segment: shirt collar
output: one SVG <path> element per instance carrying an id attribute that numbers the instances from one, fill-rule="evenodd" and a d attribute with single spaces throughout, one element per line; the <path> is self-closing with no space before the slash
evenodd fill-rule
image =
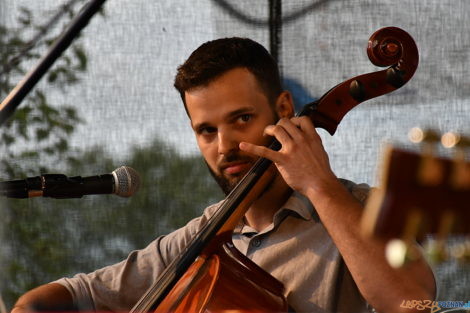
<path id="1" fill-rule="evenodd" d="M 288 199 L 274 215 L 273 223 L 264 230 L 263 233 L 267 232 L 278 226 L 287 216 L 294 216 L 303 219 L 307 221 L 312 220 L 316 222 L 320 222 L 319 216 L 310 201 L 304 196 L 299 193 L 294 191 Z M 342 179 L 340 178 L 341 183 L 360 201 L 363 203 L 367 197 L 370 187 L 366 184 L 360 184 L 358 185 L 348 180 Z M 249 236 L 252 236 L 258 233 L 254 229 L 246 225 L 242 219 L 234 230 L 236 233 L 242 233 Z"/>
<path id="2" fill-rule="evenodd" d="M 307 221 L 312 219 L 317 222 L 319 222 L 319 218 L 317 213 L 313 206 L 307 198 L 299 193 L 294 191 L 288 199 L 274 215 L 273 224 L 267 227 L 263 232 L 267 232 L 278 226 L 288 215 L 296 217 L 301 218 Z M 249 236 L 251 236 L 257 233 L 254 229 L 246 225 L 242 219 L 235 228 L 234 231 Z"/>
<path id="3" fill-rule="evenodd" d="M 299 193 L 294 191 L 292 195 L 275 215 L 273 220 L 276 220 L 276 216 L 280 214 L 284 211 L 288 211 L 296 213 L 300 217 L 305 220 L 312 220 L 310 219 L 318 220 L 318 215 L 316 211 L 310 201 L 304 196 Z"/>

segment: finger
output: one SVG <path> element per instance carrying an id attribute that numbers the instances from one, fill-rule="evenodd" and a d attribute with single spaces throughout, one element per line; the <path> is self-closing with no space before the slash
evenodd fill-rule
<path id="1" fill-rule="evenodd" d="M 275 137 L 282 145 L 282 146 L 287 148 L 292 145 L 292 138 L 283 126 L 279 125 L 270 125 L 265 128 L 264 133 Z"/>
<path id="2" fill-rule="evenodd" d="M 314 125 L 310 118 L 306 116 L 301 116 L 303 117 L 295 117 L 291 119 L 292 123 L 298 127 L 306 134 L 311 138 L 321 139 L 321 138 L 316 130 Z"/>
<path id="3" fill-rule="evenodd" d="M 290 119 L 283 118 L 279 120 L 278 125 L 282 126 L 286 131 L 291 138 L 295 141 L 299 141 L 303 140 L 304 136 L 303 131 L 295 124 Z"/>
<path id="4" fill-rule="evenodd" d="M 266 158 L 274 162 L 278 162 L 278 152 L 275 151 L 263 146 L 260 146 L 245 142 L 240 142 L 239 146 L 240 150 L 253 154 L 260 157 Z"/>

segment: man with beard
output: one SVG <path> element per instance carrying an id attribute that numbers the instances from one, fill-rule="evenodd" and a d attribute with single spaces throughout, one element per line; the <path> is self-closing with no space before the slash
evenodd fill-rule
<path id="1" fill-rule="evenodd" d="M 286 297 L 291 308 L 297 312 L 366 312 L 374 308 L 380 312 L 398 312 L 403 300 L 434 299 L 435 287 L 433 275 L 423 258 L 419 258 L 400 270 L 392 270 L 384 258 L 384 243 L 360 237 L 359 222 L 368 187 L 337 178 L 330 167 L 328 157 L 312 122 L 307 118 L 294 118 L 292 98 L 289 92 L 282 90 L 277 65 L 262 46 L 248 39 L 230 38 L 208 42 L 199 47 L 179 69 L 175 81 L 175 86 L 180 93 L 200 150 L 210 171 L 226 194 L 231 190 L 260 156 L 272 159 L 279 172 L 269 185 L 251 206 L 234 231 L 233 242 L 239 250 L 284 284 Z M 207 208 L 202 216 L 191 221 L 185 227 L 157 239 L 144 249 L 132 252 L 123 262 L 86 274 L 79 274 L 72 278 L 65 278 L 30 291 L 19 299 L 13 313 L 25 312 L 33 304 L 51 308 L 56 306 L 67 307 L 71 304 L 90 310 L 129 311 L 164 269 L 215 212 L 219 203 Z M 276 152 L 265 147 L 273 136 L 281 142 L 283 148 Z"/>

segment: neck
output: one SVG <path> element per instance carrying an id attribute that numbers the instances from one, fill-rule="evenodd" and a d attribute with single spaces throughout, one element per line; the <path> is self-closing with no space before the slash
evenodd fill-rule
<path id="1" fill-rule="evenodd" d="M 262 194 L 249 208 L 244 217 L 246 224 L 253 228 L 258 232 L 263 230 L 273 222 L 274 215 L 288 199 L 292 192 L 290 188 L 283 179 L 280 174 L 276 174 L 276 176 L 271 183 Z"/>

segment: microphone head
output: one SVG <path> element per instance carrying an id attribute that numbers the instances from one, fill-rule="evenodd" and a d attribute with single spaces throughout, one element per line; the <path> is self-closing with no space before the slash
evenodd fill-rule
<path id="1" fill-rule="evenodd" d="M 124 197 L 129 197 L 133 195 L 139 189 L 140 185 L 140 178 L 138 172 L 132 168 L 127 166 L 121 166 L 112 172 L 115 182 L 115 188 L 114 193 L 119 196 Z"/>

